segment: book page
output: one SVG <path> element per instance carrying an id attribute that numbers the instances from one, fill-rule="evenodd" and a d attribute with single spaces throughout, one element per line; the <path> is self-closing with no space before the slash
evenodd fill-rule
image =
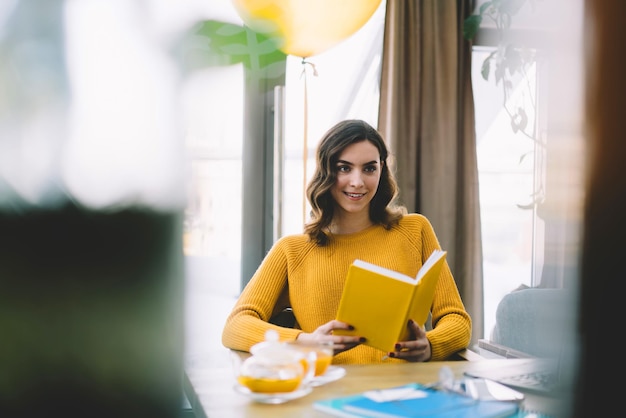
<path id="1" fill-rule="evenodd" d="M 438 260 L 446 255 L 446 251 L 440 250 L 434 250 L 433 252 L 426 261 L 420 269 L 417 275 L 417 281 L 420 281 L 424 275 Z"/>
<path id="2" fill-rule="evenodd" d="M 416 280 L 412 277 L 404 274 L 381 266 L 358 259 L 357 259 L 352 264 L 356 266 L 368 270 L 372 271 L 378 274 L 382 275 L 411 284 L 416 285 Z"/>

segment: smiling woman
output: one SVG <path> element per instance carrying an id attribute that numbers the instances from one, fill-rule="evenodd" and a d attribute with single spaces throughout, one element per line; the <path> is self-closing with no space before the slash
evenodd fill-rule
<path id="1" fill-rule="evenodd" d="M 223 328 L 222 341 L 225 347 L 246 352 L 263 340 L 266 332 L 273 330 L 277 332 L 281 341 L 332 342 L 334 346 L 333 364 L 361 364 L 405 361 L 416 362 L 445 359 L 468 346 L 471 333 L 471 320 L 463 305 L 448 265 L 443 265 L 431 310 L 434 327 L 428 330 L 420 326 L 411 318 L 407 325 L 407 341 L 397 341 L 391 353 L 364 344 L 368 339 L 350 324 L 337 320 L 336 316 L 349 266 L 358 258 L 414 277 L 433 251 L 441 249 L 431 223 L 423 215 L 407 213 L 396 201 L 398 191 L 396 181 L 388 165 L 390 158 L 386 143 L 378 132 L 366 122 L 357 119 L 339 121 L 323 135 L 316 152 L 316 168 L 306 190 L 312 209 L 311 216 L 302 233 L 285 236 L 274 244 L 235 304 Z M 296 320 L 294 327 L 280 326 L 270 321 L 273 316 L 286 308 L 291 308 Z M 353 335 L 340 334 L 341 330 L 355 330 Z"/>

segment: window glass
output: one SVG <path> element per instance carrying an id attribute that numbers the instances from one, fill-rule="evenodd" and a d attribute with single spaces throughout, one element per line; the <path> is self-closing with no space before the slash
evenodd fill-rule
<path id="1" fill-rule="evenodd" d="M 536 2 L 528 1 L 514 2 L 513 8 L 502 8 L 497 10 L 513 15 L 503 20 L 493 19 L 492 9 L 480 6 L 499 6 L 496 2 L 479 1 L 475 10 L 487 10 L 474 41 L 472 79 L 475 108 L 483 248 L 485 329 L 485 338 L 491 338 L 498 304 L 504 295 L 522 286 L 556 288 L 575 286 L 577 271 L 580 209 L 582 198 L 583 149 L 581 139 L 582 67 L 580 54 L 582 2 Z M 547 310 L 555 318 L 570 314 Z M 497 58 L 489 61 L 490 67 L 482 66 L 491 53 Z"/>
<path id="2" fill-rule="evenodd" d="M 482 236 L 483 249 L 485 333 L 489 333 L 495 322 L 495 311 L 498 303 L 506 293 L 522 285 L 531 286 L 533 282 L 533 262 L 536 251 L 535 244 L 541 244 L 537 237 L 541 235 L 542 224 L 536 215 L 535 199 L 541 199 L 542 191 L 540 176 L 541 172 L 542 150 L 535 127 L 536 91 L 535 66 L 530 66 L 524 76 L 512 77 L 508 97 L 504 95 L 502 82 L 496 84 L 493 76 L 486 80 L 481 75 L 482 64 L 496 48 L 488 47 L 475 47 L 472 56 L 472 78 L 474 95 L 478 161 Z M 526 110 L 528 121 L 526 128 L 517 130 L 512 127 L 512 114 L 521 107 Z"/>
<path id="3" fill-rule="evenodd" d="M 184 234 L 185 254 L 191 256 L 218 257 L 230 260 L 233 268 L 238 268 L 240 254 L 241 238 L 242 146 L 243 70 L 241 65 L 222 67 L 213 67 L 191 77 L 184 83 L 183 98 L 186 133 L 186 144 L 189 151 L 190 165 L 188 198 Z"/>
<path id="4" fill-rule="evenodd" d="M 224 321 L 238 293 L 241 266 L 242 218 L 242 176 L 244 85 L 244 70 L 241 64 L 199 68 L 181 78 L 180 106 L 183 119 L 184 137 L 187 153 L 187 203 L 185 214 L 183 235 L 186 284 L 185 307 L 186 326 L 185 335 L 185 363 L 189 365 L 201 362 L 205 365 L 223 365 L 229 362 L 219 339 Z M 241 25 L 241 20 L 236 13 L 230 0 L 188 0 L 184 2 L 173 2 L 166 0 L 154 0 L 164 25 L 175 31 L 187 30 L 196 22 L 210 20 Z M 207 39 L 198 38 L 195 46 L 201 51 Z"/>

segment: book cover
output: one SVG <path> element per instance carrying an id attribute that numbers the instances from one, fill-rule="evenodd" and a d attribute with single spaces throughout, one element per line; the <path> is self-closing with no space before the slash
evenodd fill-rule
<path id="1" fill-rule="evenodd" d="M 481 401 L 455 393 L 423 388 L 421 385 L 415 383 L 394 388 L 383 390 L 370 391 L 355 395 L 316 401 L 314 404 L 314 408 L 334 416 L 345 417 L 402 418 L 415 418 L 436 416 L 440 418 L 500 418 L 516 416 L 519 406 L 516 402 L 494 401 Z"/>
<path id="2" fill-rule="evenodd" d="M 328 399 L 318 400 L 313 403 L 313 408 L 317 410 L 325 413 L 332 416 L 347 418 L 362 418 L 362 415 L 360 415 L 355 412 L 351 412 L 344 409 L 344 406 L 349 402 L 357 400 L 363 396 L 359 394 L 357 395 L 342 397 Z"/>
<path id="3" fill-rule="evenodd" d="M 407 327 L 408 320 L 412 319 L 423 327 L 428 318 L 435 290 L 446 255 L 446 251 L 435 250 L 420 269 L 415 278 L 362 260 L 355 260 L 349 268 L 336 319 L 346 322 L 354 326 L 355 330 L 335 330 L 335 334 L 364 336 L 367 340 L 365 344 L 387 352 L 394 351 L 395 342 L 407 340 L 409 335 Z"/>

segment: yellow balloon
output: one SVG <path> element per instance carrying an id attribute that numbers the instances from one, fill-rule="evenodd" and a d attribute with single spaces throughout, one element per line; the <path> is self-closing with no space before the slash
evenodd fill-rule
<path id="1" fill-rule="evenodd" d="M 278 39 L 279 49 L 286 53 L 306 58 L 324 51 L 356 32 L 370 19 L 380 4 L 382 0 L 232 0 L 237 12 L 248 27 L 255 31 Z"/>

